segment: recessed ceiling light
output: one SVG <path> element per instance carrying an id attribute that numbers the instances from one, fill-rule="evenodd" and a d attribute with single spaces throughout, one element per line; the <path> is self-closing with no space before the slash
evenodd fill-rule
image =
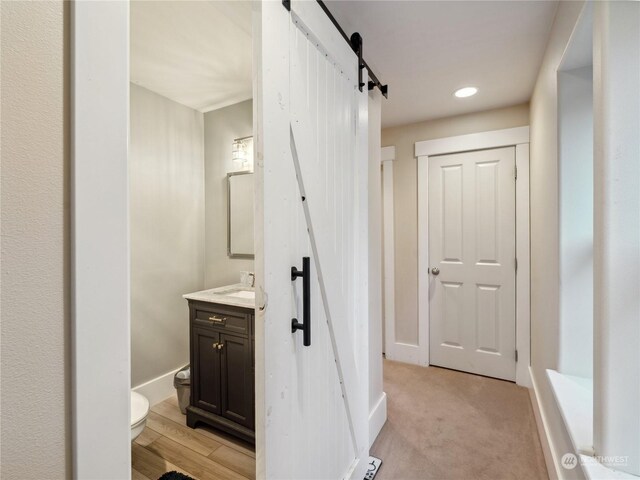
<path id="1" fill-rule="evenodd" d="M 475 95 L 478 91 L 479 90 L 475 87 L 465 87 L 459 89 L 455 91 L 454 95 L 459 98 L 463 98 L 468 97 Z"/>

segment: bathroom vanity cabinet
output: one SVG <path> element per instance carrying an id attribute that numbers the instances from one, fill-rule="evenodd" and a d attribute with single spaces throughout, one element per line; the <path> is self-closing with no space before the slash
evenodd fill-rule
<path id="1" fill-rule="evenodd" d="M 250 442 L 255 443 L 254 346 L 254 310 L 250 308 L 191 299 L 187 298 L 189 303 L 190 319 L 190 341 L 191 393 L 190 404 L 187 408 L 187 425 L 193 428 L 200 422 L 207 424 Z"/>

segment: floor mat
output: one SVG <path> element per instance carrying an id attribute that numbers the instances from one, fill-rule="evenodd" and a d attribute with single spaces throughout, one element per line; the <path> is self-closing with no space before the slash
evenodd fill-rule
<path id="1" fill-rule="evenodd" d="M 369 457 L 368 471 L 365 474 L 364 480 L 373 480 L 377 474 L 382 464 L 382 460 L 376 457 L 370 456 Z"/>
<path id="2" fill-rule="evenodd" d="M 171 471 L 171 472 L 164 473 L 158 480 L 196 480 L 189 476 L 175 471 Z"/>

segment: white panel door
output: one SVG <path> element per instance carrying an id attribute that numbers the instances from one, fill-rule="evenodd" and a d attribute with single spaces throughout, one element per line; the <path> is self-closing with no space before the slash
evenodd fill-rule
<path id="1" fill-rule="evenodd" d="M 368 459 L 368 331 L 367 260 L 368 256 L 367 201 L 367 92 L 358 90 L 358 66 L 356 56 L 316 2 L 291 1 L 291 13 L 279 2 L 261 2 L 258 34 L 261 42 L 256 113 L 258 117 L 256 215 L 257 248 L 256 261 L 258 292 L 256 319 L 257 339 L 264 338 L 264 343 L 256 342 L 257 399 L 265 402 L 257 408 L 258 477 L 276 479 L 363 479 Z M 303 257 L 310 257 L 309 299 L 304 299 L 303 278 L 291 279 L 291 266 L 303 269 Z M 291 319 L 311 324 L 310 346 L 304 346 L 302 331 L 292 332 Z M 309 309 L 310 318 L 304 319 L 305 301 Z"/>
<path id="2" fill-rule="evenodd" d="M 515 352 L 515 147 L 495 149 L 429 157 L 429 252 L 430 276 L 430 364 L 508 380 L 515 380 L 516 365 Z"/>

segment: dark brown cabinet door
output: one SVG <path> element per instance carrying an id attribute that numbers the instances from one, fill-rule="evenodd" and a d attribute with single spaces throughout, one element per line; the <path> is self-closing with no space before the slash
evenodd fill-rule
<path id="1" fill-rule="evenodd" d="M 220 358 L 221 366 L 221 392 L 222 416 L 249 428 L 254 429 L 254 392 L 250 345 L 250 339 L 226 334 L 220 334 L 220 340 L 223 345 Z"/>
<path id="2" fill-rule="evenodd" d="M 220 344 L 220 334 L 210 329 L 204 328 L 194 327 L 192 331 L 192 379 L 191 383 L 192 387 L 192 405 L 215 414 L 221 414 L 222 410 L 221 406 L 220 373 L 220 361 L 222 349 L 218 348 Z"/>

